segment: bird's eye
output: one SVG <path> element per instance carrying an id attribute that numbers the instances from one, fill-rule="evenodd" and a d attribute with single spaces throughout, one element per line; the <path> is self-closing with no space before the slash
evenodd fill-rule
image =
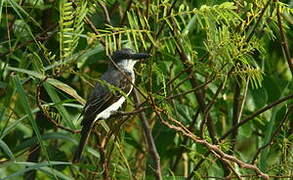
<path id="1" fill-rule="evenodd" d="M 126 59 L 131 59 L 131 55 L 130 54 L 126 54 Z"/>

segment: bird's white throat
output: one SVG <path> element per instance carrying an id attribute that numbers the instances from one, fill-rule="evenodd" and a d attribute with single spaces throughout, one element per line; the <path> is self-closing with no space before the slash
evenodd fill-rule
<path id="1" fill-rule="evenodd" d="M 137 61 L 136 60 L 128 59 L 123 59 L 125 60 L 121 60 L 117 65 L 121 68 L 129 72 L 132 72 L 134 68 L 134 64 L 135 65 Z"/>

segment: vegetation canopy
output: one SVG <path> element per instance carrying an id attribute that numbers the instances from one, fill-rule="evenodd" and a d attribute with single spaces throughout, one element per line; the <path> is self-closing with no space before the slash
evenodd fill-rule
<path id="1" fill-rule="evenodd" d="M 200 1 L 182 0 L 126 0 L 0 0 L 0 179 L 98 179 L 263 179 L 293 179 L 293 173 L 293 99 L 293 60 L 292 55 L 293 39 L 293 0 L 204 0 Z M 84 105 L 96 82 L 105 85 L 114 92 L 118 91 L 125 95 L 120 89 L 99 79 L 106 70 L 112 53 L 120 48 L 130 48 L 138 52 L 148 52 L 153 56 L 143 63 L 138 63 L 135 68 L 136 78 L 134 90 L 127 98 L 123 108 L 109 119 L 97 122 L 92 131 L 80 163 L 72 163 L 72 159 L 80 137 L 82 114 Z"/>

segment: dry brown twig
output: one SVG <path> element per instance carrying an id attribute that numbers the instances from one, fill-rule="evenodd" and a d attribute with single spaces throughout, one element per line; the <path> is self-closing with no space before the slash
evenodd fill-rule
<path id="1" fill-rule="evenodd" d="M 42 81 L 38 83 L 36 93 L 36 103 L 38 107 L 43 113 L 46 117 L 46 119 L 50 121 L 52 123 L 53 123 L 56 128 L 62 129 L 66 131 L 70 132 L 74 134 L 80 133 L 80 130 L 74 130 L 66 127 L 58 123 L 58 122 L 51 118 L 51 117 L 48 113 L 43 107 L 40 101 L 40 90 L 42 85 L 49 77 L 50 76 L 46 76 Z"/>
<path id="2" fill-rule="evenodd" d="M 254 111 L 256 112 L 252 114 L 234 126 L 219 139 L 222 140 L 223 140 L 229 136 L 234 130 L 239 128 L 239 127 L 243 125 L 257 116 L 266 111 L 281 103 L 282 103 L 293 98 L 293 94 L 290 94 L 290 95 L 279 99 L 268 105 L 264 107 L 259 109 L 260 110 Z"/>
<path id="3" fill-rule="evenodd" d="M 168 127 L 177 131 L 188 137 L 194 141 L 195 142 L 203 145 L 209 149 L 213 155 L 214 155 L 218 158 L 224 161 L 234 162 L 235 163 L 242 168 L 250 169 L 254 171 L 261 177 L 265 179 L 269 179 L 268 175 L 264 173 L 254 165 L 246 163 L 240 160 L 233 156 L 229 155 L 225 153 L 216 145 L 211 144 L 205 140 L 197 137 L 191 132 L 180 122 L 171 117 L 165 110 L 159 108 L 154 104 L 153 103 L 154 110 L 156 114 L 159 118 L 162 123 Z M 175 124 L 171 124 L 162 117 L 162 113 L 163 114 L 168 118 L 168 120 Z"/>
<path id="4" fill-rule="evenodd" d="M 277 16 L 279 29 L 280 33 L 280 37 L 281 45 L 283 50 L 284 56 L 288 64 L 289 68 L 291 72 L 292 77 L 293 75 L 293 59 L 291 57 L 289 48 L 288 43 L 287 43 L 285 34 L 283 29 L 282 20 L 280 13 L 280 8 L 278 3 L 277 5 Z M 277 2 L 278 2 L 278 0 L 274 0 Z"/>
<path id="5" fill-rule="evenodd" d="M 289 116 L 289 114 L 293 112 L 293 106 L 289 106 L 287 111 L 284 117 L 278 126 L 273 133 L 273 134 L 270 138 L 269 142 L 263 145 L 259 148 L 258 149 L 254 156 L 252 162 L 250 163 L 254 164 L 257 159 L 257 158 L 261 151 L 267 147 L 268 146 L 272 144 L 274 140 L 274 136 L 275 137 L 278 135 Z"/>

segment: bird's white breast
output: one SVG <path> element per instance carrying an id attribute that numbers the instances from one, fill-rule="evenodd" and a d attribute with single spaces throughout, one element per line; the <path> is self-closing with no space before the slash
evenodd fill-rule
<path id="1" fill-rule="evenodd" d="M 127 99 L 123 96 L 121 96 L 121 97 L 118 101 L 114 103 L 103 111 L 99 113 L 96 117 L 94 121 L 96 121 L 100 119 L 107 119 L 120 108 L 125 101 Z M 132 83 L 136 82 L 135 81 L 135 76 L 133 71 L 133 69 L 131 73 L 132 79 Z M 131 85 L 131 89 L 130 90 L 126 95 L 128 96 L 131 92 L 133 88 L 133 85 Z"/>

